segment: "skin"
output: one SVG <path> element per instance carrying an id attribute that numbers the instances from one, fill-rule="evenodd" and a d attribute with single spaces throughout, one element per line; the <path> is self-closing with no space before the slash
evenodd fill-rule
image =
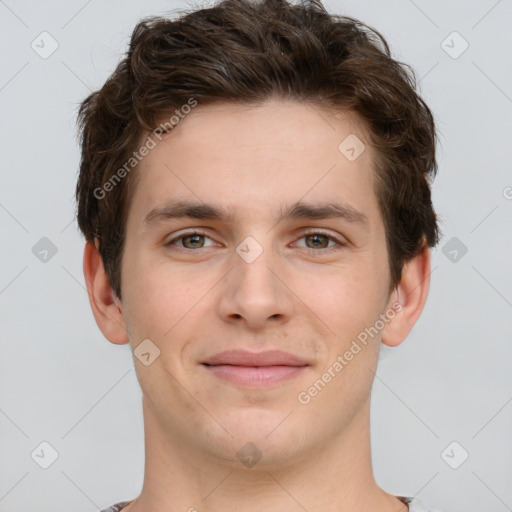
<path id="1" fill-rule="evenodd" d="M 376 484 L 372 471 L 369 426 L 371 388 L 377 366 L 380 342 L 395 347 L 405 339 L 421 313 L 429 291 L 430 251 L 426 248 L 405 266 L 401 283 L 391 292 L 384 226 L 375 195 L 372 163 L 376 157 L 355 114 L 335 114 L 306 103 L 272 99 L 255 107 L 226 104 L 198 106 L 141 161 L 137 186 L 130 204 L 121 273 L 122 302 L 114 296 L 96 246 L 87 242 L 84 254 L 84 274 L 95 319 L 106 338 L 114 344 L 130 343 L 133 350 L 148 337 L 161 353 L 148 367 L 133 357 L 143 396 L 146 459 L 143 492 L 122 511 L 276 512 L 315 511 L 404 512 L 408 507 Z M 236 347 L 254 351 L 278 349 L 303 357 L 310 365 L 296 377 L 269 388 L 245 389 L 218 379 L 200 363 L 217 352 Z M 235 215 L 230 223 L 213 220 L 175 219 L 148 227 L 143 221 L 149 210 L 178 198 L 231 207 Z M 299 403 L 297 394 L 310 388 L 363 331 L 391 308 L 398 297 L 402 310 L 307 404 Z M 300 199 L 307 202 L 344 201 L 368 217 L 367 225 L 340 219 L 275 221 L 281 210 Z M 351 162 L 337 148 L 350 133 L 366 144 L 365 152 Z M 248 236 L 252 236 L 264 251 L 250 264 L 234 250 Z M 247 442 L 252 442 L 263 456 L 249 469 L 236 454 Z M 194 228 L 206 231 L 206 237 L 177 239 L 170 247 L 164 244 Z M 310 239 L 317 229 L 327 232 L 328 238 Z M 339 247 L 332 237 L 337 237 L 346 244 Z"/>

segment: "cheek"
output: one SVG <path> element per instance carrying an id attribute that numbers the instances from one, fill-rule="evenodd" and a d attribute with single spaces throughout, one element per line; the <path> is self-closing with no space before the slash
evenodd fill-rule
<path id="1" fill-rule="evenodd" d="M 198 337 L 204 337 L 205 310 L 214 311 L 213 294 L 207 294 L 219 277 L 215 275 L 205 275 L 199 272 L 192 272 L 192 268 L 184 269 L 172 269 L 168 262 L 161 262 L 140 257 L 127 261 L 126 269 L 128 277 L 124 294 L 126 301 L 125 315 L 130 327 L 134 347 L 144 339 L 148 338 L 159 348 L 162 363 L 171 368 L 178 365 L 190 341 Z"/>
<path id="2" fill-rule="evenodd" d="M 333 272 L 323 275 L 317 274 L 314 279 L 310 277 L 296 281 L 296 294 L 326 326 L 331 335 L 335 334 L 337 338 L 346 340 L 350 336 L 367 326 L 369 322 L 373 323 L 378 316 L 383 302 L 383 292 L 384 282 L 380 267 L 377 263 L 361 257 L 361 263 L 357 265 L 346 265 Z"/>
<path id="3" fill-rule="evenodd" d="M 147 338 L 152 339 L 160 338 L 174 323 L 173 319 L 176 309 L 173 304 L 179 303 L 176 297 L 179 293 L 172 283 L 161 276 L 157 268 L 145 265 L 143 259 L 132 253 L 123 263 L 123 302 L 125 306 L 125 319 L 131 327 L 130 331 L 134 340 L 135 344 L 141 339 Z"/>

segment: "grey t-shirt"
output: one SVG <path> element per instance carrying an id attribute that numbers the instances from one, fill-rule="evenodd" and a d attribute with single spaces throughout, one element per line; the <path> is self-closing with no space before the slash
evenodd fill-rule
<path id="1" fill-rule="evenodd" d="M 414 498 L 403 497 L 397 496 L 397 498 L 407 504 L 409 508 L 409 512 L 435 512 L 433 511 L 429 511 L 418 499 Z M 124 501 L 115 504 L 108 508 L 101 511 L 102 512 L 117 512 L 121 511 L 123 507 L 127 506 L 131 501 Z"/>

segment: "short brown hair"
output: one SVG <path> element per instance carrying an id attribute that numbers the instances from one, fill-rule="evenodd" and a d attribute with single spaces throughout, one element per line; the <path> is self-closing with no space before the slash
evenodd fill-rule
<path id="1" fill-rule="evenodd" d="M 437 173 L 435 125 L 431 111 L 416 91 L 416 78 L 411 67 L 392 58 L 387 42 L 378 31 L 351 17 L 329 14 L 318 0 L 303 0 L 298 6 L 283 0 L 224 0 L 211 7 L 190 11 L 175 19 L 158 16 L 144 18 L 134 27 L 128 51 L 101 89 L 90 94 L 80 105 L 78 116 L 81 150 L 80 170 L 76 190 L 78 224 L 87 241 L 99 240 L 98 248 L 114 292 L 121 299 L 121 261 L 125 237 L 127 213 L 134 187 L 134 173 L 128 174 L 99 199 L 98 193 L 140 146 L 141 140 L 165 116 L 194 99 L 201 105 L 223 102 L 258 104 L 272 97 L 310 102 L 332 110 L 354 112 L 369 130 L 369 143 L 376 149 L 376 193 L 385 228 L 389 261 L 391 289 L 400 282 L 403 265 L 427 246 L 434 247 L 439 239 L 439 229 L 431 200 L 430 181 Z"/>

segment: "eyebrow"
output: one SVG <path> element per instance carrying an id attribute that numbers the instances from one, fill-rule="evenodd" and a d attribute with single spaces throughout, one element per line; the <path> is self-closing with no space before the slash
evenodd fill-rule
<path id="1" fill-rule="evenodd" d="M 148 226 L 160 224 L 168 220 L 188 218 L 192 219 L 220 221 L 224 223 L 232 223 L 235 217 L 234 212 L 223 207 L 212 204 L 184 201 L 175 201 L 152 209 L 146 216 L 143 222 Z M 348 222 L 360 224 L 366 227 L 369 223 L 368 217 L 348 204 L 328 202 L 318 203 L 307 203 L 299 201 L 293 204 L 280 214 L 277 221 L 299 219 L 317 220 L 335 218 L 343 219 Z"/>

